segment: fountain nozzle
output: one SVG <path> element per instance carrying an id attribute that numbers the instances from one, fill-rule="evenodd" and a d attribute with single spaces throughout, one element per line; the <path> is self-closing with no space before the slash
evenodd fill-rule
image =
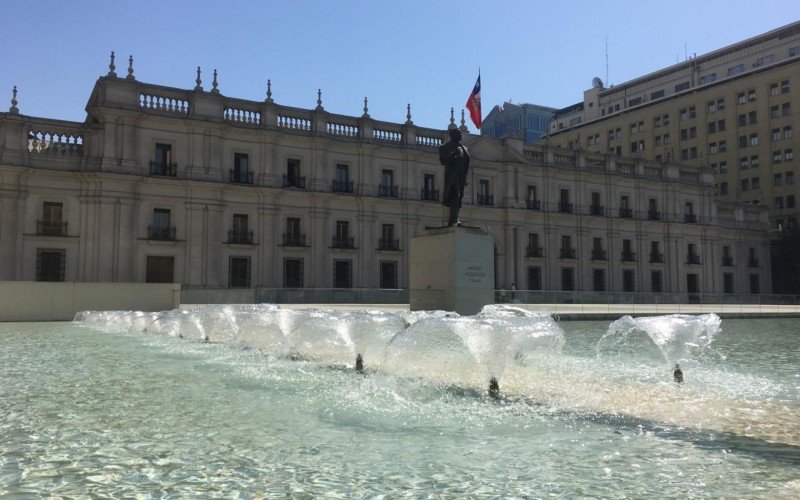
<path id="1" fill-rule="evenodd" d="M 679 364 L 676 364 L 673 372 L 674 380 L 675 382 L 680 384 L 684 382 L 684 376 Z"/>
<path id="2" fill-rule="evenodd" d="M 496 377 L 491 377 L 489 383 L 488 395 L 495 399 L 499 399 L 500 396 L 499 383 Z"/>
<path id="3" fill-rule="evenodd" d="M 362 372 L 364 368 L 363 359 L 361 354 L 357 354 L 357 356 L 355 364 L 355 370 L 359 372 Z"/>

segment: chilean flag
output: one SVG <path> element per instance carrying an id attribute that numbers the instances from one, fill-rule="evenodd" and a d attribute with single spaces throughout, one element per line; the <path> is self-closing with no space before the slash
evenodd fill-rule
<path id="1" fill-rule="evenodd" d="M 467 101 L 466 106 L 469 111 L 471 120 L 479 130 L 481 127 L 482 122 L 481 111 L 481 100 L 480 93 L 481 89 L 480 72 L 475 85 Z"/>

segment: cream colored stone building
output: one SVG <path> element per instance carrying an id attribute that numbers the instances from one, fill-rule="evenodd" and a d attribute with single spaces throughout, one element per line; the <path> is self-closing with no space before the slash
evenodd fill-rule
<path id="1" fill-rule="evenodd" d="M 773 228 L 792 219 L 800 221 L 800 169 L 794 155 L 798 148 L 798 135 L 794 134 L 800 125 L 800 21 L 610 88 L 604 88 L 597 79 L 592 89 L 586 91 L 582 102 L 556 112 L 547 141 L 562 147 L 644 158 L 657 161 L 678 161 L 685 164 L 710 166 L 716 175 L 718 199 L 724 201 L 763 204 L 770 208 Z"/>
<path id="2" fill-rule="evenodd" d="M 26 116 L 15 105 L 0 117 L 0 280 L 148 282 L 174 281 L 189 287 L 339 288 L 398 289 L 408 288 L 408 247 L 411 236 L 426 226 L 440 226 L 447 216 L 438 200 L 444 174 L 437 153 L 444 131 L 418 127 L 409 119 L 402 124 L 373 120 L 366 111 L 359 117 L 332 114 L 323 109 L 321 94 L 314 110 L 276 105 L 269 90 L 265 102 L 224 97 L 217 88 L 186 90 L 149 84 L 116 76 L 112 71 L 93 88 L 84 123 Z M 713 174 L 703 167 L 647 161 L 468 135 L 464 138 L 473 158 L 461 218 L 464 224 L 487 227 L 495 240 L 497 288 L 516 289 L 757 293 L 770 291 L 767 221 L 763 207 L 714 202 Z"/>

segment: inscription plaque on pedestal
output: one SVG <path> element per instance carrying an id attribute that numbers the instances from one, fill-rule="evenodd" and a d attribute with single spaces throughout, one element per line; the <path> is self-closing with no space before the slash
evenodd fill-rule
<path id="1" fill-rule="evenodd" d="M 438 309 L 456 312 L 460 314 L 477 314 L 485 304 L 494 304 L 494 239 L 482 228 L 459 226 L 427 229 L 414 236 L 411 241 L 410 250 L 410 310 L 429 310 Z"/>

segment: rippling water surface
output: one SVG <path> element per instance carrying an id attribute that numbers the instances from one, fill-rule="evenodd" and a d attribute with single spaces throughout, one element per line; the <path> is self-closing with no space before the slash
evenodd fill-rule
<path id="1" fill-rule="evenodd" d="M 544 496 L 549 494 L 603 496 L 774 496 L 790 498 L 800 495 L 800 319 L 777 320 L 723 320 L 711 344 L 681 361 L 687 380 L 682 388 L 671 383 L 671 360 L 658 359 L 651 346 L 610 353 L 601 345 L 611 322 L 560 322 L 560 344 L 541 358 L 529 357 L 541 344 L 515 348 L 501 364 L 503 345 L 482 344 L 479 336 L 469 339 L 472 361 L 459 360 L 458 353 L 434 358 L 428 365 L 404 361 L 404 356 L 422 359 L 438 346 L 421 345 L 422 333 L 393 340 L 380 360 L 366 356 L 367 373 L 356 373 L 347 363 L 326 359 L 280 355 L 237 338 L 209 342 L 136 331 L 102 330 L 65 323 L 0 324 L 0 495 L 315 496 Z M 403 371 L 405 365 L 436 371 L 436 363 L 475 372 L 459 380 Z M 490 399 L 473 380 L 482 380 L 495 369 L 501 370 L 502 401 Z M 453 320 L 452 329 L 470 328 Z"/>

